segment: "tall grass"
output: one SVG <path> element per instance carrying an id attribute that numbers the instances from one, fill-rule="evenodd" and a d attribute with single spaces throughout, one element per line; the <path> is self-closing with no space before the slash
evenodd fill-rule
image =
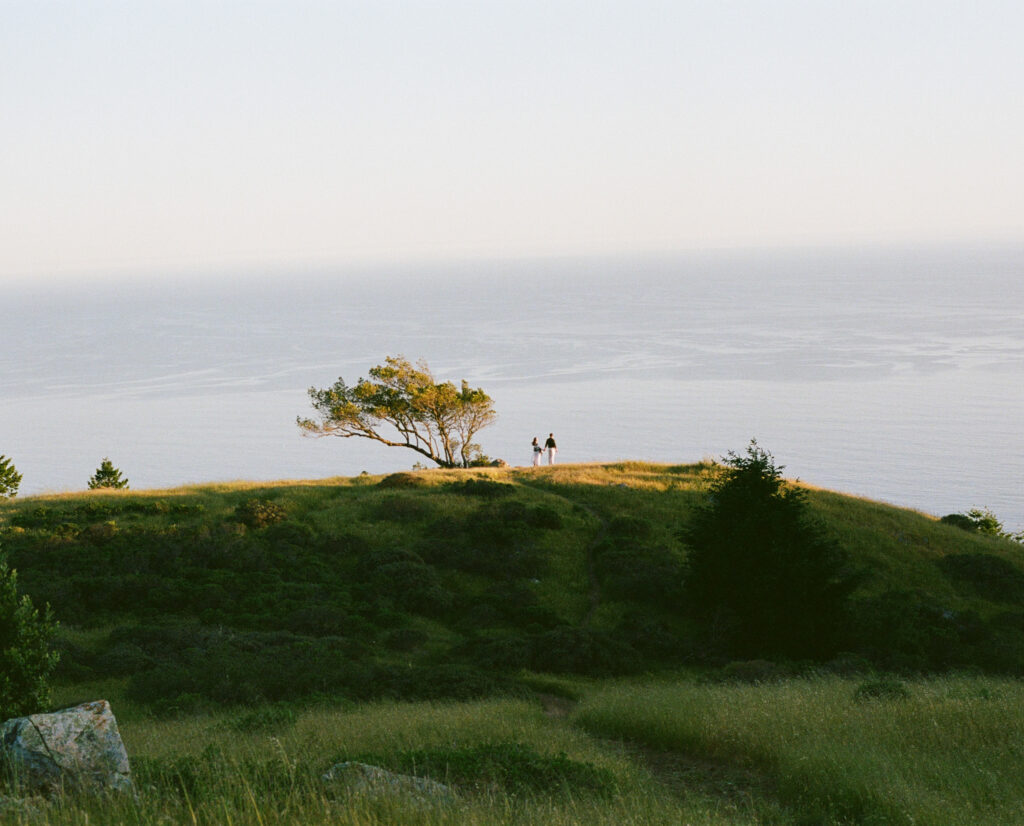
<path id="1" fill-rule="evenodd" d="M 310 824 L 417 824 L 443 826 L 454 824 L 522 824 L 526 826 L 561 826 L 571 824 L 738 824 L 762 822 L 751 811 L 697 792 L 682 798 L 665 791 L 620 748 L 561 721 L 548 718 L 537 704 L 514 700 L 494 700 L 469 703 L 378 703 L 355 707 L 308 709 L 266 726 L 250 730 L 238 713 L 162 720 L 129 715 L 120 725 L 139 788 L 139 799 L 68 800 L 24 821 L 66 826 L 103 823 L 162 824 Z M 612 795 L 597 795 L 569 788 L 545 794 L 522 794 L 498 787 L 460 788 L 455 802 L 429 801 L 400 795 L 333 797 L 318 777 L 335 762 L 373 754 L 386 764 L 390 757 L 409 749 L 517 742 L 546 755 L 563 754 L 606 770 L 616 779 Z"/>
<path id="2" fill-rule="evenodd" d="M 780 799 L 798 811 L 839 822 L 933 824 L 937 826 L 1024 823 L 1024 686 L 1019 681 L 958 677 L 909 682 L 909 699 L 857 700 L 855 681 L 836 678 L 797 680 L 771 685 L 702 685 L 680 682 L 647 685 L 621 684 L 599 690 L 589 696 L 574 718 L 591 733 L 641 742 L 657 748 L 686 752 L 713 761 L 754 768 L 773 781 Z"/>

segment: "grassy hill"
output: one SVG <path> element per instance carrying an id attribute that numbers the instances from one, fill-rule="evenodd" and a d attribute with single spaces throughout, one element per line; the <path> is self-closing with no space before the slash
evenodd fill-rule
<path id="1" fill-rule="evenodd" d="M 0 812 L 4 822 L 194 824 L 665 824 L 978 824 L 1019 822 L 1024 783 L 1022 654 L 1024 545 L 962 531 L 926 515 L 812 488 L 807 501 L 862 573 L 848 618 L 847 650 L 828 663 L 725 662 L 693 627 L 680 603 L 681 529 L 705 500 L 715 466 L 624 463 L 521 470 L 424 471 L 386 476 L 35 497 L 0 504 L 0 543 L 35 602 L 49 601 L 60 620 L 61 665 L 54 707 L 104 695 L 116 710 L 141 796 L 67 802 L 32 813 Z M 453 804 L 391 796 L 334 799 L 318 778 L 338 760 L 360 760 L 450 783 L 459 795 Z"/>
<path id="2" fill-rule="evenodd" d="M 180 710 L 223 704 L 326 698 L 465 698 L 530 691 L 537 673 L 608 676 L 723 663 L 696 637 L 681 608 L 680 582 L 686 551 L 677 533 L 705 497 L 714 464 L 668 466 L 633 462 L 520 470 L 429 471 L 315 481 L 200 486 L 158 491 L 93 492 L 13 500 L 0 506 L 0 541 L 35 603 L 50 603 L 62 625 L 60 680 L 69 683 L 117 677 L 137 702 Z M 826 666 L 840 672 L 867 666 L 919 672 L 964 667 L 1015 674 L 1024 670 L 1024 546 L 966 532 L 919 513 L 822 490 L 807 489 L 811 508 L 850 554 L 862 577 L 848 622 L 847 652 Z M 775 664 L 774 668 L 800 671 L 804 664 Z"/>

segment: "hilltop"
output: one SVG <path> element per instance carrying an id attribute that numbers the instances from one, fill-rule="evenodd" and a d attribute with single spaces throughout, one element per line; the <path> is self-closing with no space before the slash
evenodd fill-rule
<path id="1" fill-rule="evenodd" d="M 602 676 L 725 665 L 713 650 L 698 641 L 681 608 L 680 585 L 686 550 L 679 537 L 719 468 L 714 464 L 668 465 L 629 462 L 522 469 L 429 470 L 380 476 L 39 496 L 0 504 L 0 542 L 36 605 L 49 601 L 62 625 L 60 679 L 67 684 L 114 678 L 135 701 L 182 710 L 224 704 L 328 698 L 464 698 L 551 688 L 539 674 Z M 905 671 L 932 671 L 966 667 L 1013 674 L 1024 672 L 1024 547 L 1014 542 L 969 533 L 920 513 L 820 489 L 806 488 L 810 509 L 848 553 L 860 576 L 847 626 L 846 653 L 814 667 L 846 671 L 870 666 Z M 759 668 L 806 670 L 808 663 L 760 664 Z"/>

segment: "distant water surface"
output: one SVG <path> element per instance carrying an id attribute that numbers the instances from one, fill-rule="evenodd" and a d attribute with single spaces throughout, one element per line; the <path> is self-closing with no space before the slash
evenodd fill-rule
<path id="1" fill-rule="evenodd" d="M 564 463 L 634 458 L 682 463 L 742 450 L 754 436 L 795 476 L 807 482 L 938 514 L 988 506 L 1012 529 L 1024 527 L 1024 250 L 943 250 L 692 255 L 663 258 L 500 262 L 396 269 L 305 272 L 23 289 L 7 295 L 0 362 L 0 449 L 24 474 L 21 495 L 80 488 L 107 455 L 139 489 L 218 480 L 306 478 L 408 469 L 419 455 L 358 440 L 300 438 L 294 418 L 309 412 L 306 388 L 360 377 L 391 353 L 427 359 L 437 377 L 481 385 L 494 397 L 501 420 L 480 436 L 486 453 L 525 465 L 531 437 L 555 433 Z"/>

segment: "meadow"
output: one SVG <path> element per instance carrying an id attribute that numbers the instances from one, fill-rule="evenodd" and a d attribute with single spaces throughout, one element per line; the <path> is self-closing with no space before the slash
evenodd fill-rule
<path id="1" fill-rule="evenodd" d="M 899 681 L 829 675 L 760 683 L 712 682 L 683 674 L 656 678 L 591 681 L 547 678 L 561 693 L 561 703 L 546 694 L 531 699 L 497 698 L 459 702 L 381 702 L 289 708 L 275 705 L 162 720 L 118 697 L 113 683 L 102 688 L 112 694 L 140 793 L 139 799 L 84 801 L 44 811 L 37 823 L 420 824 L 1008 824 L 1024 822 L 1024 686 L 1017 680 L 957 675 Z M 331 795 L 318 777 L 339 760 L 361 760 L 450 783 L 458 796 L 452 802 L 403 795 Z"/>
<path id="2" fill-rule="evenodd" d="M 637 823 L 1024 823 L 1020 806 L 1024 593 L 1024 547 L 1007 539 L 977 535 L 920 513 L 807 487 L 809 508 L 849 554 L 858 572 L 841 650 L 825 661 L 731 660 L 711 645 L 679 603 L 687 550 L 679 535 L 720 469 L 715 464 L 655 465 L 638 462 L 519 470 L 432 471 L 310 481 L 199 486 L 159 491 L 99 491 L 11 500 L 0 504 L 0 545 L 35 604 L 50 603 L 60 623 L 53 708 L 102 697 L 111 701 L 133 764 L 138 800 L 69 801 L 34 812 L 7 810 L 6 822 L 93 823 Z M 458 796 L 453 803 L 402 796 L 332 795 L 320 775 L 346 759 L 449 782 Z"/>

